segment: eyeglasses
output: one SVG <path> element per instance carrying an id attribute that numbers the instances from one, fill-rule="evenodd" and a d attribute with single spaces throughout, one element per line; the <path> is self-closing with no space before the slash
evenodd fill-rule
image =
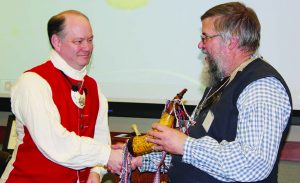
<path id="1" fill-rule="evenodd" d="M 220 34 L 213 35 L 209 35 L 203 34 L 202 33 L 201 38 L 202 43 L 206 43 L 208 41 L 206 40 L 212 39 L 216 37 L 220 36 Z"/>

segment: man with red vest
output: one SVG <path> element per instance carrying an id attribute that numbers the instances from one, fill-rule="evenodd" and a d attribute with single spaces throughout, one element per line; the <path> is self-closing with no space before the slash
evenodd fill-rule
<path id="1" fill-rule="evenodd" d="M 51 183 L 70 183 L 77 182 L 100 183 L 101 175 L 106 172 L 105 166 L 118 173 L 122 164 L 122 150 L 111 149 L 111 142 L 108 124 L 108 118 L 107 114 L 108 108 L 107 100 L 100 90 L 95 80 L 87 75 L 86 67 L 89 63 L 93 49 L 93 32 L 88 18 L 79 11 L 68 10 L 52 17 L 48 23 L 48 32 L 49 40 L 53 49 L 50 54 L 50 59 L 42 64 L 24 72 L 18 80 L 11 93 L 12 110 L 16 117 L 17 133 L 17 144 L 12 157 L 0 181 L 11 183 Z"/>

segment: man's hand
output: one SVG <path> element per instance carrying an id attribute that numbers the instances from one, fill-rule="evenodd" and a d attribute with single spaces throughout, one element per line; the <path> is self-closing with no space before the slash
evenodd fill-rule
<path id="1" fill-rule="evenodd" d="M 133 157 L 131 161 L 131 169 L 134 170 L 139 167 L 142 166 L 142 156 L 136 156 L 138 157 Z"/>
<path id="2" fill-rule="evenodd" d="M 158 123 L 153 123 L 152 126 L 152 130 L 147 133 L 155 138 L 147 138 L 146 140 L 153 143 L 157 145 L 152 148 L 155 150 L 164 150 L 170 153 L 174 154 L 178 154 L 182 155 L 183 153 L 184 142 L 188 136 L 183 133 L 179 131 L 165 126 Z"/>
<path id="3" fill-rule="evenodd" d="M 88 183 L 100 183 L 100 175 L 98 173 L 94 172 L 90 172 L 87 182 Z"/>
<path id="4" fill-rule="evenodd" d="M 111 151 L 107 165 L 108 171 L 109 169 L 112 173 L 116 173 L 120 175 L 121 174 L 122 164 L 122 149 L 111 149 Z"/>
<path id="5" fill-rule="evenodd" d="M 111 145 L 111 148 L 115 150 L 119 149 L 123 149 L 123 147 L 127 144 L 118 142 L 116 143 Z"/>

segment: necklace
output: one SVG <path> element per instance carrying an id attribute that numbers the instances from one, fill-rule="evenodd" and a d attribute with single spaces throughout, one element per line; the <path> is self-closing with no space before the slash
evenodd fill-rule
<path id="1" fill-rule="evenodd" d="M 207 104 L 207 102 L 211 97 L 215 96 L 215 95 L 220 93 L 220 90 L 222 93 L 222 91 L 228 84 L 230 82 L 234 79 L 237 73 L 237 72 L 241 71 L 240 72 L 250 63 L 258 58 L 262 58 L 259 54 L 255 53 L 254 53 L 246 60 L 234 70 L 228 78 L 224 78 L 221 83 L 222 83 L 220 87 L 217 89 L 211 94 L 210 93 L 214 87 L 211 87 L 207 93 L 202 101 L 202 102 L 199 103 L 193 112 L 191 117 L 194 121 L 195 117 L 197 117 L 202 110 L 203 108 L 212 103 Z"/>
<path id="2" fill-rule="evenodd" d="M 211 99 L 214 95 L 215 97 L 217 93 L 218 94 L 226 87 L 230 80 L 230 77 L 226 77 L 228 78 L 224 78 L 220 87 L 218 87 L 215 91 L 211 93 L 211 92 L 214 87 L 211 87 L 205 96 L 201 103 L 200 102 L 194 111 L 192 117 L 194 120 L 194 117 L 199 115 L 199 114 L 202 110 L 204 108 L 208 105 L 212 103 L 213 101 L 210 103 L 208 103 L 209 99 Z"/>
<path id="3" fill-rule="evenodd" d="M 81 84 L 80 83 L 80 88 L 77 87 L 79 86 L 72 84 L 72 83 L 68 77 L 64 72 L 60 70 L 60 71 L 62 74 L 66 79 L 71 86 L 71 97 L 73 102 L 78 108 L 83 109 L 84 105 L 85 106 L 86 95 L 86 91 L 87 90 L 83 89 L 84 79 L 83 80 Z"/>

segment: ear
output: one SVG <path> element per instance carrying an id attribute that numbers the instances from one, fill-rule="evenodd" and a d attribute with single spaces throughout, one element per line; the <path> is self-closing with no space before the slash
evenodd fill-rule
<path id="1" fill-rule="evenodd" d="M 57 34 L 53 34 L 51 38 L 51 42 L 55 50 L 58 51 L 60 50 L 61 43 L 61 39 Z"/>
<path id="2" fill-rule="evenodd" d="M 231 49 L 238 48 L 239 44 L 239 38 L 235 36 L 231 37 L 227 44 L 228 44 L 228 48 Z"/>

